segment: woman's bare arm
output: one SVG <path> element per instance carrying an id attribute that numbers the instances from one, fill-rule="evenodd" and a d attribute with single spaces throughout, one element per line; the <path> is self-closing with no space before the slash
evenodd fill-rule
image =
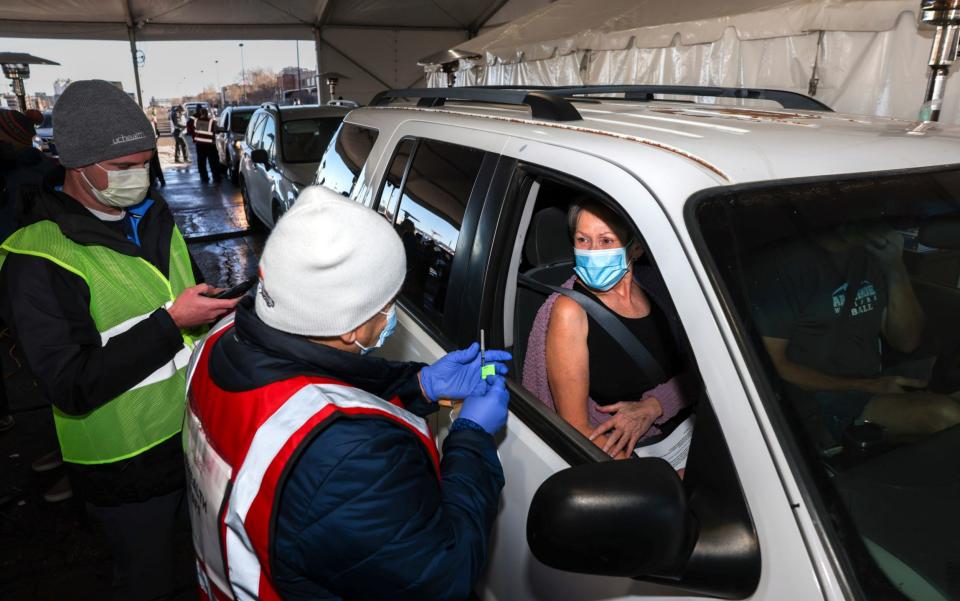
<path id="1" fill-rule="evenodd" d="M 564 296 L 560 296 L 552 308 L 546 339 L 546 364 L 548 380 L 558 414 L 586 437 L 590 436 L 593 430 L 590 425 L 588 414 L 589 382 L 589 352 L 587 343 L 588 323 L 585 311 L 574 301 Z M 593 442 L 601 448 L 606 444 L 606 436 L 595 438 Z"/>

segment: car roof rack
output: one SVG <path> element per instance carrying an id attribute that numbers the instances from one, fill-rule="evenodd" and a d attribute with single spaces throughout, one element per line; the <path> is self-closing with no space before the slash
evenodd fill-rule
<path id="1" fill-rule="evenodd" d="M 441 107 L 447 100 L 462 100 L 526 106 L 530 107 L 533 118 L 552 121 L 574 121 L 581 120 L 582 116 L 570 102 L 562 97 L 553 93 L 553 88 L 544 87 L 540 89 L 515 87 L 455 87 L 451 88 L 422 88 L 387 90 L 378 93 L 371 102 L 371 106 L 387 106 L 392 98 L 419 98 L 418 107 Z"/>
<path id="2" fill-rule="evenodd" d="M 529 106 L 533 118 L 554 121 L 575 121 L 583 119 L 569 99 L 583 99 L 602 100 L 591 96 L 598 94 L 622 93 L 625 100 L 643 102 L 656 101 L 655 95 L 674 95 L 766 100 L 778 103 L 783 109 L 833 112 L 830 107 L 812 97 L 789 91 L 758 88 L 746 88 L 670 85 L 587 85 L 582 86 L 482 86 L 443 88 L 419 88 L 386 90 L 377 94 L 371 102 L 370 106 L 387 106 L 393 98 L 419 98 L 417 106 L 428 108 L 442 106 L 449 100 L 459 100 Z"/>
<path id="3" fill-rule="evenodd" d="M 588 85 L 550 88 L 552 93 L 567 97 L 574 96 L 587 96 L 595 94 L 623 93 L 626 100 L 643 101 L 655 101 L 654 95 L 674 95 L 733 98 L 757 100 L 766 100 L 778 103 L 785 109 L 824 111 L 832 112 L 831 108 L 813 97 L 790 91 L 760 88 L 701 86 L 673 85 Z"/>

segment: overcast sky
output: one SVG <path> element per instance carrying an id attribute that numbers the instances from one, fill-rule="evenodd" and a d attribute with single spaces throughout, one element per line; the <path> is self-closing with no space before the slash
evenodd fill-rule
<path id="1" fill-rule="evenodd" d="M 174 97 L 198 92 L 207 84 L 213 86 L 222 85 L 240 81 L 241 59 L 238 41 L 199 42 L 142 42 L 137 45 L 146 54 L 146 64 L 140 69 L 142 90 L 145 103 L 153 96 L 160 98 Z M 23 52 L 58 62 L 60 66 L 33 65 L 26 85 L 28 94 L 37 91 L 53 94 L 53 82 L 60 77 L 74 80 L 97 78 L 122 82 L 126 91 L 135 91 L 129 43 L 109 41 L 46 40 L 11 38 L 0 38 L 0 51 Z M 243 53 L 246 69 L 264 67 L 278 71 L 285 66 L 296 66 L 296 41 L 244 41 Z M 300 64 L 303 69 L 315 69 L 316 63 L 313 41 L 300 41 Z M 13 92 L 5 78 L 1 84 L 4 92 Z"/>

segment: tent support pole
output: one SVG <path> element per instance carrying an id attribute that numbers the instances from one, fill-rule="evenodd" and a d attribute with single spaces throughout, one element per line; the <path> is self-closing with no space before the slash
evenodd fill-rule
<path id="1" fill-rule="evenodd" d="M 323 93 L 323 86 L 321 81 L 322 65 L 321 48 L 322 50 L 322 42 L 321 27 L 314 27 L 313 29 L 315 46 L 316 62 L 316 80 L 318 104 L 322 105 L 324 104 Z"/>
<path id="2" fill-rule="evenodd" d="M 138 103 L 141 108 L 143 108 L 143 103 L 140 79 L 137 57 L 136 38 L 133 26 L 128 25 L 127 28 L 131 51 L 131 56 L 135 79 L 136 90 Z"/>

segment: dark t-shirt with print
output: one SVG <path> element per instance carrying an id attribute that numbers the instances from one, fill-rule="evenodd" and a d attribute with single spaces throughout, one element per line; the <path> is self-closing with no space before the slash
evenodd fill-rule
<path id="1" fill-rule="evenodd" d="M 881 370 L 880 334 L 883 314 L 888 302 L 887 284 L 883 272 L 875 259 L 863 250 L 830 252 L 811 241 L 803 240 L 779 246 L 763 252 L 751 270 L 751 299 L 755 319 L 762 336 L 789 340 L 786 355 L 789 360 L 830 375 L 849 377 L 868 377 L 877 375 Z M 849 277 L 859 263 L 862 276 L 848 318 L 841 320 L 840 315 L 845 303 Z"/>

